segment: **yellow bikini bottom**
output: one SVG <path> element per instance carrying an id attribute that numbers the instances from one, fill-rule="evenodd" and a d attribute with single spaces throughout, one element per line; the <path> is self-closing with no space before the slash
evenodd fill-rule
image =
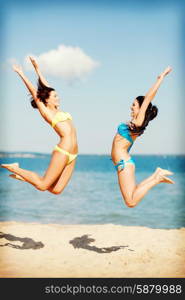
<path id="1" fill-rule="evenodd" d="M 56 151 L 58 151 L 66 155 L 67 155 L 68 159 L 68 163 L 66 164 L 69 164 L 76 158 L 78 154 L 72 154 L 65 150 L 64 150 L 57 145 L 54 147 L 55 152 Z"/>

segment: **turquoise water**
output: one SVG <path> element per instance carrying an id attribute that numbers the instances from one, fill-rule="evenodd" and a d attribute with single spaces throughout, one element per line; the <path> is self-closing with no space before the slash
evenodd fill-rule
<path id="1" fill-rule="evenodd" d="M 136 163 L 136 180 L 139 182 L 152 173 L 157 166 L 171 170 L 175 173 L 172 177 L 175 182 L 175 185 L 165 184 L 161 184 L 153 188 L 135 208 L 128 208 L 123 202 L 117 181 L 117 176 L 109 156 L 103 155 L 79 155 L 75 170 L 72 178 L 62 195 L 54 195 L 48 192 L 40 192 L 27 183 L 18 181 L 8 177 L 9 172 L 4 169 L 0 169 L 0 221 L 8 221 L 10 220 L 28 222 L 71 224 L 101 224 L 110 223 L 131 226 L 145 226 L 155 228 L 176 228 L 185 227 L 185 156 L 173 155 L 166 156 L 132 155 Z M 19 162 L 21 167 L 43 174 L 48 165 L 50 159 L 49 155 L 33 153 L 28 154 L 24 153 L 0 153 L 0 157 L 1 163 Z"/>

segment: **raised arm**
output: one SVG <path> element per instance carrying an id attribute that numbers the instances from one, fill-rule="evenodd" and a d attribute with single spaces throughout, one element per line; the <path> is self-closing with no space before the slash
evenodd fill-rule
<path id="1" fill-rule="evenodd" d="M 25 84 L 31 95 L 36 104 L 39 111 L 41 115 L 45 118 L 45 117 L 47 113 L 47 109 L 45 105 L 37 98 L 37 91 L 33 85 L 29 80 L 24 74 L 21 67 L 17 65 L 13 65 L 13 70 L 18 74 Z"/>
<path id="2" fill-rule="evenodd" d="M 30 57 L 29 57 L 32 64 L 40 80 L 45 86 L 50 87 L 49 83 L 47 81 L 44 77 L 41 72 L 38 64 L 34 58 Z"/>
<path id="3" fill-rule="evenodd" d="M 135 123 L 137 126 L 141 126 L 143 122 L 145 117 L 145 113 L 147 109 L 150 102 L 152 101 L 156 94 L 165 76 L 171 72 L 171 67 L 167 67 L 157 78 L 157 81 L 155 83 L 149 90 L 146 94 L 144 100 L 142 104 L 138 115 Z"/>
<path id="4" fill-rule="evenodd" d="M 13 65 L 13 69 L 20 77 L 23 81 L 27 88 L 31 94 L 34 100 L 38 97 L 36 97 L 37 93 L 37 92 L 34 86 L 33 85 L 24 74 L 21 67 L 17 65 Z"/>

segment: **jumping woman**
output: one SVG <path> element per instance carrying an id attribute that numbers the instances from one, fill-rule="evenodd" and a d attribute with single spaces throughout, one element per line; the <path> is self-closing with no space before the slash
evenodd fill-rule
<path id="1" fill-rule="evenodd" d="M 158 110 L 157 107 L 152 105 L 151 102 L 156 94 L 156 93 L 164 78 L 172 69 L 168 66 L 158 77 L 156 82 L 148 92 L 145 96 L 138 96 L 134 101 L 131 107 L 131 120 L 128 124 L 122 123 L 118 126 L 118 130 L 113 140 L 111 156 L 114 164 L 117 171 L 118 176 L 118 180 L 121 192 L 127 206 L 130 207 L 134 207 L 138 204 L 151 188 L 162 182 L 167 183 L 173 184 L 175 182 L 165 176 L 174 174 L 166 169 L 157 168 L 155 172 L 149 177 L 140 183 L 136 185 L 135 180 L 135 164 L 133 160 L 129 154 L 129 151 L 137 137 L 143 134 L 149 122 L 154 119 L 157 115 Z"/>
<path id="2" fill-rule="evenodd" d="M 71 115 L 69 113 L 59 110 L 59 99 L 55 90 L 51 88 L 41 73 L 38 65 L 34 59 L 30 57 L 30 60 L 38 76 L 38 86 L 37 91 L 34 87 L 31 82 L 27 79 L 20 66 L 13 65 L 13 69 L 21 78 L 31 94 L 32 98 L 31 104 L 33 108 L 37 109 L 45 121 L 51 125 L 59 137 L 59 142 L 54 148 L 49 166 L 43 177 L 33 172 L 20 168 L 18 163 L 6 164 L 0 165 L 13 173 L 9 176 L 23 181 L 25 181 L 31 184 L 37 189 L 41 191 L 48 191 L 54 194 L 59 194 L 62 192 L 69 181 L 73 172 L 78 151 L 76 131 L 73 124 Z"/>

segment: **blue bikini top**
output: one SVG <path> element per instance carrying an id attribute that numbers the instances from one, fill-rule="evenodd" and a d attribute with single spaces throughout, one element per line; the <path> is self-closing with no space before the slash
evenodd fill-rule
<path id="1" fill-rule="evenodd" d="M 129 152 L 132 146 L 134 141 L 133 140 L 131 136 L 129 126 L 127 124 L 123 123 L 122 123 L 118 126 L 118 130 L 117 132 L 123 137 L 128 140 L 131 144 L 129 148 L 128 147 L 128 152 Z"/>

